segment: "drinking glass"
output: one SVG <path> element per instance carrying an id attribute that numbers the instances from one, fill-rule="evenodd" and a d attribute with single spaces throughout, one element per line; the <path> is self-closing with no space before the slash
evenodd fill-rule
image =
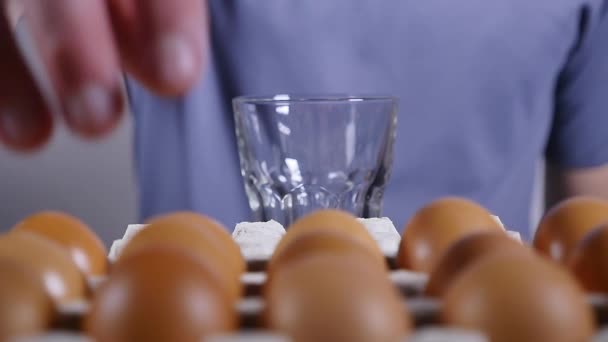
<path id="1" fill-rule="evenodd" d="M 344 210 L 360 217 L 377 217 L 381 215 L 384 189 L 390 176 L 397 117 L 397 99 L 389 96 L 344 96 L 340 95 L 324 96 L 277 95 L 273 96 L 245 96 L 234 98 L 233 103 L 241 171 L 250 207 L 257 221 L 277 220 L 286 227 L 298 218 L 317 209 L 332 208 Z"/>

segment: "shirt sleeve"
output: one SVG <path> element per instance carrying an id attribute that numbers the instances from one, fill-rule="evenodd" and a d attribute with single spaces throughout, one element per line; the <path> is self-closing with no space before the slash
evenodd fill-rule
<path id="1" fill-rule="evenodd" d="M 589 10 L 582 12 L 581 23 L 581 36 L 559 78 L 556 90 L 555 107 L 555 113 L 548 141 L 546 153 L 547 161 L 558 166 L 570 169 L 587 168 L 608 164 L 608 0 L 606 0 L 594 11 Z"/>

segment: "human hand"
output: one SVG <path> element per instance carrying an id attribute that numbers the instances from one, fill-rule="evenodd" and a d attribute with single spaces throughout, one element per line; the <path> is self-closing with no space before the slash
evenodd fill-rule
<path id="1" fill-rule="evenodd" d="M 197 81 L 204 63 L 207 40 L 206 4 L 203 0 L 20 0 L 24 10 L 23 18 L 36 59 L 40 61 L 61 109 L 62 116 L 69 129 L 83 137 L 99 137 L 111 131 L 119 121 L 124 105 L 121 72 L 126 71 L 156 93 L 163 95 L 177 95 L 184 92 Z M 54 120 L 40 86 L 17 45 L 8 16 L 0 15 L 0 142 L 13 149 L 25 151 L 36 149 L 48 141 L 52 133 Z"/>

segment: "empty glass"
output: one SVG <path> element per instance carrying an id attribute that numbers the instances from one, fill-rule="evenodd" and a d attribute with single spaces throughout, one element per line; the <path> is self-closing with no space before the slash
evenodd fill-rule
<path id="1" fill-rule="evenodd" d="M 383 192 L 390 175 L 396 122 L 397 102 L 395 98 L 382 96 L 311 96 L 276 95 L 268 97 L 238 97 L 233 100 L 241 170 L 249 203 L 256 220 L 263 221 L 273 219 L 287 226 L 303 215 L 320 208 L 339 208 L 360 217 L 376 217 L 381 215 Z"/>

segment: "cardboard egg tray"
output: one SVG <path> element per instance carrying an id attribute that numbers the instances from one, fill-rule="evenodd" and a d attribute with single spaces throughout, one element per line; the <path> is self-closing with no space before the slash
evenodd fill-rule
<path id="1" fill-rule="evenodd" d="M 264 307 L 264 301 L 260 294 L 266 278 L 265 268 L 275 246 L 285 232 L 284 228 L 274 221 L 268 222 L 244 223 L 237 225 L 233 234 L 234 239 L 240 246 L 247 263 L 247 271 L 241 278 L 244 289 L 243 299 L 236 306 L 240 315 L 241 329 L 237 332 L 204 340 L 214 342 L 254 342 L 261 341 L 276 342 L 289 341 L 288 338 L 275 332 L 264 330 L 260 325 L 260 315 Z M 423 292 L 429 275 L 396 268 L 395 259 L 399 245 L 400 237 L 390 220 L 383 218 L 362 220 L 385 254 L 390 270 L 390 278 L 402 295 L 403 301 L 414 320 L 416 331 L 405 341 L 416 342 L 469 342 L 488 341 L 481 333 L 442 326 L 439 321 L 440 302 L 433 298 L 424 297 Z M 60 307 L 60 318 L 54 331 L 40 336 L 16 339 L 15 342 L 93 342 L 80 332 L 83 318 L 87 311 L 89 303 L 84 301 L 71 303 Z M 590 295 L 588 299 L 595 312 L 599 327 L 605 325 L 607 329 L 600 329 L 593 342 L 608 342 L 608 295 Z M 109 259 L 112 263 L 118 255 L 123 244 L 146 226 L 140 225 L 130 225 L 122 239 L 115 241 L 110 252 Z M 100 277 L 87 279 L 92 293 L 105 279 Z M 509 232 L 512 237 L 519 238 L 517 233 Z"/>

